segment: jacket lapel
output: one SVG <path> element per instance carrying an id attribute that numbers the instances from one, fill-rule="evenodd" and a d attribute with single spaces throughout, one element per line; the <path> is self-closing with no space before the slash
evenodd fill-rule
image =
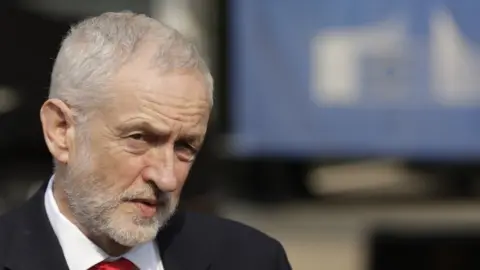
<path id="1" fill-rule="evenodd" d="M 47 184 L 45 184 L 28 202 L 14 212 L 12 217 L 15 221 L 12 224 L 11 244 L 6 257 L 6 265 L 7 269 L 15 270 L 44 269 L 68 269 L 61 247 L 53 230 L 48 219 L 44 205 L 44 196 Z"/>
<path id="2" fill-rule="evenodd" d="M 188 229 L 186 214 L 182 212 L 178 212 L 170 221 L 167 226 L 162 229 L 158 235 L 156 240 L 160 251 L 162 260 L 165 270 L 206 270 L 210 268 L 212 256 L 209 241 L 202 241 L 198 239 L 199 235 L 193 231 Z"/>

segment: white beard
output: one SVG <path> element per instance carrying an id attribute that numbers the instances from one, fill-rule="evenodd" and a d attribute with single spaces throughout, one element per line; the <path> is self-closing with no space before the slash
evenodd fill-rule
<path id="1" fill-rule="evenodd" d="M 153 217 L 148 219 L 137 215 L 132 212 L 117 212 L 118 207 L 123 203 L 126 198 L 150 197 L 155 196 L 153 187 L 147 185 L 123 192 L 115 191 L 113 186 L 106 183 L 106 179 L 99 178 L 95 174 L 92 166 L 93 162 L 85 144 L 83 144 L 77 149 L 82 149 L 76 158 L 76 164 L 72 166 L 70 163 L 66 170 L 66 174 L 63 186 L 66 194 L 70 210 L 79 225 L 93 235 L 100 235 L 108 237 L 122 246 L 131 247 L 154 239 L 162 226 L 164 226 L 176 210 L 178 202 L 171 194 L 161 193 L 159 200 L 162 204 L 157 207 L 158 214 Z"/>

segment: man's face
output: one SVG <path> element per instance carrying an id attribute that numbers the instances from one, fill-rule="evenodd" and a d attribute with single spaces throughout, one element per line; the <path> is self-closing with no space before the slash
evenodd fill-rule
<path id="1" fill-rule="evenodd" d="M 92 233 L 108 236 L 120 244 L 131 247 L 154 238 L 160 228 L 174 212 L 181 192 L 194 158 L 202 143 L 206 130 L 210 111 L 209 94 L 202 76 L 196 72 L 158 74 L 157 70 L 132 63 L 121 70 L 112 85 L 114 96 L 110 102 L 95 112 L 94 117 L 81 127 L 75 129 L 75 146 L 70 153 L 67 168 L 67 182 L 65 189 L 70 207 L 77 222 Z"/>

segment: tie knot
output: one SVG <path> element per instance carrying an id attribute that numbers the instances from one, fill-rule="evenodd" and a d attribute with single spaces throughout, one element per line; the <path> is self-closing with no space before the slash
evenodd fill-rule
<path id="1" fill-rule="evenodd" d="M 132 262 L 127 259 L 123 258 L 113 261 L 104 261 L 97 264 L 91 268 L 89 269 L 92 270 L 138 270 L 138 268 Z"/>

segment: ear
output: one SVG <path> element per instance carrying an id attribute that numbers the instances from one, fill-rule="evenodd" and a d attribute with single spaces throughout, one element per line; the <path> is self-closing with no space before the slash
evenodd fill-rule
<path id="1" fill-rule="evenodd" d="M 71 108 L 61 100 L 55 99 L 49 99 L 41 106 L 40 115 L 45 141 L 50 152 L 57 161 L 62 163 L 67 164 L 69 160 L 69 154 L 73 148 L 74 138 L 74 125 Z"/>

